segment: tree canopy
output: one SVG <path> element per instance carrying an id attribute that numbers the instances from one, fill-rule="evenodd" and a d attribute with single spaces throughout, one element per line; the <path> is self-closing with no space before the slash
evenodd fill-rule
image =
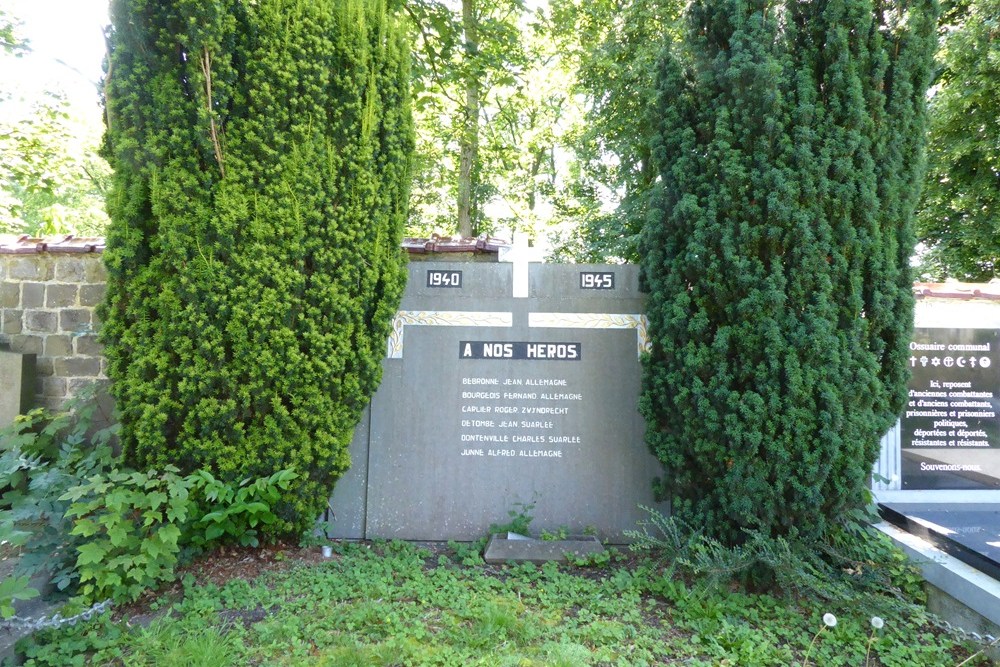
<path id="1" fill-rule="evenodd" d="M 654 123 L 656 64 L 665 39 L 678 34 L 681 3 L 676 0 L 552 0 L 552 31 L 572 73 L 572 91 L 584 100 L 582 114 L 565 146 L 571 155 L 567 171 L 556 194 L 556 207 L 561 216 L 573 218 L 569 233 L 564 233 L 559 246 L 560 255 L 582 261 L 638 261 L 638 238 L 645 219 L 649 193 L 657 174 L 651 152 Z"/>
<path id="2" fill-rule="evenodd" d="M 977 281 L 987 281 L 1000 275 L 1000 118 L 1000 32 L 997 21 L 1000 16 L 1000 0 L 972 0 L 951 5 L 942 23 L 942 46 L 939 55 L 941 69 L 930 104 L 931 110 L 927 176 L 917 220 L 919 239 L 926 246 L 922 261 L 925 277 L 935 279 L 949 277 Z"/>
<path id="3" fill-rule="evenodd" d="M 533 232 L 539 224 L 536 207 L 546 182 L 554 177 L 552 152 L 567 95 L 565 87 L 551 81 L 554 68 L 543 11 L 528 12 L 522 0 L 464 0 L 460 3 L 441 0 L 419 0 L 406 4 L 414 35 L 414 94 L 418 144 L 411 228 L 415 231 L 448 233 L 454 230 L 465 237 L 502 229 Z"/>
<path id="4" fill-rule="evenodd" d="M 0 117 L 0 233 L 54 234 L 68 232 L 91 234 L 101 234 L 107 223 L 104 200 L 110 174 L 109 166 L 98 154 L 100 139 L 99 119 L 86 119 L 69 102 L 65 94 L 53 85 L 32 98 L 6 85 L 0 96 L 5 111 Z M 30 41 L 23 36 L 22 27 L 14 16 L 0 9 L 0 63 L 6 75 L 30 67 L 26 57 L 32 53 Z"/>

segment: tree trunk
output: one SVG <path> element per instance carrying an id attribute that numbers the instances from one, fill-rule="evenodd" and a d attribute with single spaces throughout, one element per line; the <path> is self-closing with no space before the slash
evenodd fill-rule
<path id="1" fill-rule="evenodd" d="M 476 10 L 476 0 L 462 0 L 462 7 L 465 38 L 465 57 L 469 66 L 465 86 L 465 99 L 462 134 L 460 141 L 460 156 L 457 211 L 459 234 L 464 237 L 473 236 L 474 184 L 475 166 L 478 160 L 479 140 L 480 79 L 478 64 L 478 18 Z"/>

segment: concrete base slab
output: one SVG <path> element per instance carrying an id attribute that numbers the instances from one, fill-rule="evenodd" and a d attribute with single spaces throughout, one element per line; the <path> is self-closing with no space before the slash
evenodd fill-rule
<path id="1" fill-rule="evenodd" d="M 928 584 L 928 608 L 946 621 L 969 632 L 975 632 L 983 636 L 1000 637 L 1000 582 L 952 556 L 923 538 L 905 531 L 887 522 L 880 522 L 873 527 L 887 535 L 920 569 L 925 580 Z"/>
<path id="2" fill-rule="evenodd" d="M 962 503 L 893 503 L 880 503 L 879 508 L 883 518 L 910 533 L 921 537 L 932 543 L 943 551 L 995 579 L 1000 580 L 1000 506 L 995 503 L 984 504 Z"/>
<path id="3" fill-rule="evenodd" d="M 511 539 L 505 534 L 492 534 L 484 553 L 484 559 L 487 563 L 522 562 L 542 563 L 551 561 L 566 562 L 568 553 L 579 557 L 600 553 L 606 550 L 595 536 L 570 536 L 562 540 L 545 540 L 517 538 Z"/>

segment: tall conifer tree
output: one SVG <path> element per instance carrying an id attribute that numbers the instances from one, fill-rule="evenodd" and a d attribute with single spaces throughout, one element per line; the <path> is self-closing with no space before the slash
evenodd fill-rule
<path id="1" fill-rule="evenodd" d="M 751 531 L 770 537 L 818 538 L 841 511 L 861 504 L 880 436 L 893 424 L 904 399 L 908 339 L 912 325 L 909 259 L 913 245 L 911 222 L 921 172 L 925 111 L 924 98 L 934 46 L 936 8 L 932 0 L 895 3 L 866 0 L 696 0 L 688 11 L 684 40 L 666 47 L 659 72 L 658 136 L 653 149 L 660 168 L 659 186 L 643 237 L 643 270 L 650 293 L 649 312 L 653 351 L 646 364 L 641 406 L 648 423 L 648 443 L 666 467 L 663 489 L 673 500 L 675 512 L 728 543 L 741 543 Z"/>
<path id="2" fill-rule="evenodd" d="M 174 463 L 186 472 L 204 466 L 226 479 L 265 475 L 292 465 L 305 478 L 282 502 L 283 523 L 272 530 L 291 533 L 309 527 L 325 504 L 334 482 L 349 466 L 347 448 L 355 425 L 380 376 L 385 339 L 404 284 L 400 240 L 407 202 L 412 134 L 408 95 L 408 53 L 390 0 L 113 0 L 106 96 L 106 153 L 115 170 L 106 258 L 110 275 L 103 330 L 114 394 L 121 414 L 122 443 L 127 461 L 142 468 Z"/>

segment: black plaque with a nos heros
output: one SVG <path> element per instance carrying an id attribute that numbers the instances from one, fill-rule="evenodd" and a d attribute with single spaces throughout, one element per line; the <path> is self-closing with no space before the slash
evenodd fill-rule
<path id="1" fill-rule="evenodd" d="M 952 329 L 922 328 L 915 330 L 908 360 L 912 374 L 908 389 L 907 403 L 901 421 L 902 455 L 901 481 L 903 489 L 984 489 L 1000 487 L 1000 382 L 1000 332 L 992 329 Z"/>
<path id="2" fill-rule="evenodd" d="M 459 348 L 459 359 L 533 360 L 580 361 L 582 357 L 582 344 L 578 342 L 521 342 L 499 341 L 460 341 Z"/>

